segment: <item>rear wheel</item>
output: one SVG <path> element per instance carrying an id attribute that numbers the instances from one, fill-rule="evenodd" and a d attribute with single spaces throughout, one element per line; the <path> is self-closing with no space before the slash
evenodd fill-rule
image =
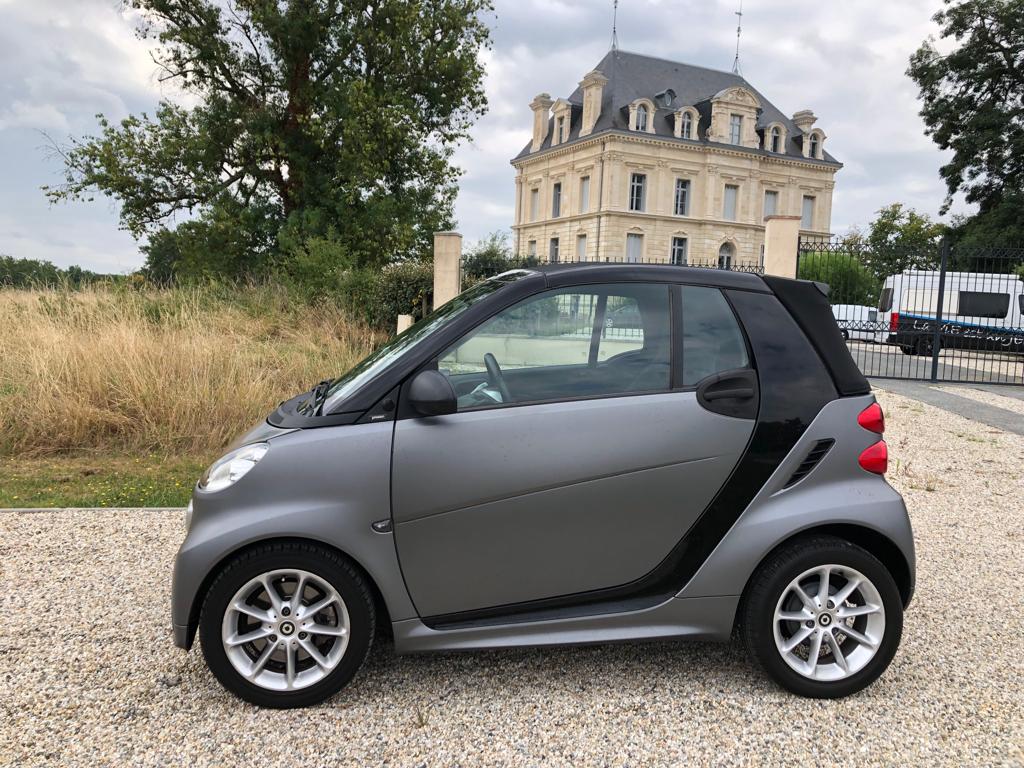
<path id="1" fill-rule="evenodd" d="M 286 708 L 313 705 L 333 695 L 352 679 L 367 656 L 375 629 L 374 604 L 365 580 L 351 563 L 338 554 L 307 543 L 267 544 L 241 554 L 226 565 L 210 587 L 203 606 L 199 627 L 202 649 L 209 668 L 227 689 L 249 702 L 265 707 Z"/>
<path id="2" fill-rule="evenodd" d="M 894 579 L 882 563 L 864 549 L 834 537 L 816 537 L 797 541 L 777 551 L 756 573 L 744 597 L 741 613 L 742 635 L 751 654 L 777 683 L 796 694 L 817 698 L 838 698 L 857 692 L 877 679 L 892 661 L 902 634 L 902 603 Z"/>

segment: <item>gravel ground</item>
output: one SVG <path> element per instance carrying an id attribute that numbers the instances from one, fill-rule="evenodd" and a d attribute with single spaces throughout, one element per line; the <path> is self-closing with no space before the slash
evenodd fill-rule
<path id="1" fill-rule="evenodd" d="M 173 553 L 183 535 L 180 512 L 84 511 L 0 514 L 0 608 L 0 765 L 300 765 L 305 767 L 352 765 L 678 765 L 683 764 L 1024 765 L 1020 638 L 1024 632 L 1020 583 L 1024 562 L 1022 519 L 1024 439 L 888 393 L 879 393 L 888 415 L 894 484 L 905 494 L 914 522 L 919 554 L 918 591 L 906 621 L 903 645 L 889 671 L 870 689 L 842 702 L 809 701 L 787 695 L 767 682 L 734 645 L 666 643 L 398 657 L 379 645 L 354 683 L 328 704 L 305 711 L 262 711 L 233 699 L 216 684 L 196 650 L 187 655 L 173 648 L 168 623 L 169 578 Z"/>

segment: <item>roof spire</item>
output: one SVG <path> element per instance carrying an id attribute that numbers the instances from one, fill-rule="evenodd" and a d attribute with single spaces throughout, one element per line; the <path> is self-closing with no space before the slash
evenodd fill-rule
<path id="1" fill-rule="evenodd" d="M 617 16 L 618 0 L 614 0 L 613 7 L 613 23 L 611 45 L 611 51 L 618 51 L 617 26 Z"/>
<path id="2" fill-rule="evenodd" d="M 736 36 L 736 49 L 735 56 L 732 68 L 732 72 L 738 75 L 742 76 L 740 65 L 740 46 L 741 26 L 743 13 L 742 8 L 742 0 L 739 1 L 739 10 L 734 13 L 738 16 Z"/>

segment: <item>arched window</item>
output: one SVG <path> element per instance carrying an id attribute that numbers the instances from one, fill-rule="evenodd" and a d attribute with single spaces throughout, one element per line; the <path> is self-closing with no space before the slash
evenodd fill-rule
<path id="1" fill-rule="evenodd" d="M 731 269 L 733 260 L 735 253 L 735 247 L 729 242 L 725 242 L 720 246 L 718 258 L 718 269 Z"/>
<path id="2" fill-rule="evenodd" d="M 771 128 L 770 135 L 770 151 L 774 153 L 779 153 L 781 150 L 781 130 L 776 126 Z"/>
<path id="3" fill-rule="evenodd" d="M 810 137 L 809 152 L 809 156 L 813 158 L 819 158 L 820 146 L 820 140 L 818 134 L 812 133 Z"/>
<path id="4" fill-rule="evenodd" d="M 636 130 L 641 131 L 647 131 L 648 121 L 648 108 L 642 104 L 636 108 Z"/>
<path id="5" fill-rule="evenodd" d="M 693 139 L 693 122 L 691 113 L 687 111 L 683 113 L 681 128 L 681 137 L 685 139 Z"/>

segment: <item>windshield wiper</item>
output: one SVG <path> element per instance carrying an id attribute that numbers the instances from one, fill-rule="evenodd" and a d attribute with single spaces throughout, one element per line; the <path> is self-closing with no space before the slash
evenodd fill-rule
<path id="1" fill-rule="evenodd" d="M 310 416 L 318 416 L 322 415 L 322 408 L 327 398 L 330 389 L 334 382 L 334 379 L 327 379 L 318 383 L 312 390 L 310 398 L 307 399 L 303 405 L 303 410 Z"/>

